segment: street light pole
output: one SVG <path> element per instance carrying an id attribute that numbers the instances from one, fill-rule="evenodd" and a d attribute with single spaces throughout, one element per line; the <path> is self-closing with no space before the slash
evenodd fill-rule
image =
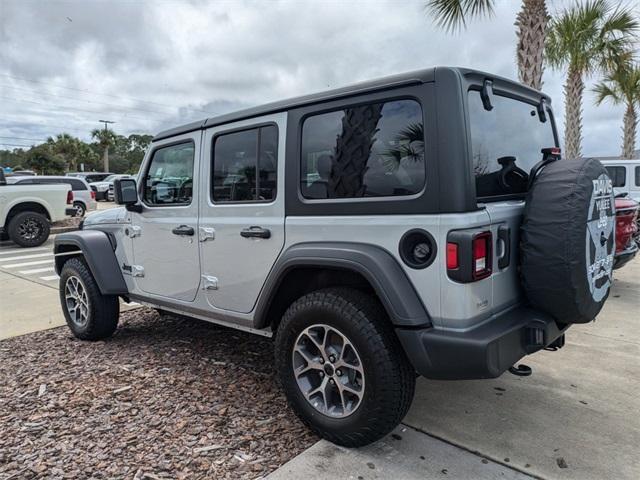
<path id="1" fill-rule="evenodd" d="M 108 124 L 112 124 L 116 122 L 112 121 L 106 120 L 99 120 L 99 122 L 104 123 L 105 141 L 105 148 L 103 154 L 103 166 L 104 172 L 109 172 L 109 165 L 108 150 L 109 146 L 107 140 Z"/>

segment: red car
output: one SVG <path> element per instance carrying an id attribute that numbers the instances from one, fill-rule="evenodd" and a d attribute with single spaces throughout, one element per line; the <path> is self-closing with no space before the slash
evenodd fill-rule
<path id="1" fill-rule="evenodd" d="M 634 258 L 639 248 L 640 239 L 638 229 L 638 215 L 639 203 L 629 198 L 621 197 L 615 199 L 616 217 L 616 233 L 615 237 L 616 243 L 616 248 L 614 260 L 614 269 L 620 268 Z"/>

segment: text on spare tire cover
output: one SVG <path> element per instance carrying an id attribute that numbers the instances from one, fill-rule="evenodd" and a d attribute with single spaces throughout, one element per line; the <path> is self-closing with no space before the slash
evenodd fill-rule
<path id="1" fill-rule="evenodd" d="M 594 301 L 599 302 L 605 297 L 611 285 L 615 243 L 614 235 L 615 229 L 614 199 L 611 179 L 605 174 L 601 174 L 593 183 L 593 188 L 587 220 L 586 245 L 586 259 L 588 283 Z"/>

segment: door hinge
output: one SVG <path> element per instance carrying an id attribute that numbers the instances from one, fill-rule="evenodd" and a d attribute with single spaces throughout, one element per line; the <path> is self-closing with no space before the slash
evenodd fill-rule
<path id="1" fill-rule="evenodd" d="M 215 239 L 215 229 L 212 227 L 199 227 L 199 241 L 202 242 Z"/>
<path id="2" fill-rule="evenodd" d="M 141 234 L 141 230 L 142 230 L 140 226 L 130 226 L 125 229 L 125 234 L 131 238 L 139 237 Z"/>
<path id="3" fill-rule="evenodd" d="M 204 290 L 217 290 L 218 288 L 218 281 L 217 277 L 207 275 L 203 275 L 202 277 L 203 281 L 202 288 Z"/>

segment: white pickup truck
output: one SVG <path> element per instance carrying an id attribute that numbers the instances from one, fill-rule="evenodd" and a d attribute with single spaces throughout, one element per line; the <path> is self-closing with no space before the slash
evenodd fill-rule
<path id="1" fill-rule="evenodd" d="M 73 206 L 73 193 L 70 186 L 66 184 L 54 185 L 7 185 L 4 173 L 0 168 L 0 238 L 7 237 L 20 246 L 25 247 L 33 247 L 38 246 L 45 242 L 49 236 L 51 223 L 67 219 L 75 214 L 75 210 Z"/>

